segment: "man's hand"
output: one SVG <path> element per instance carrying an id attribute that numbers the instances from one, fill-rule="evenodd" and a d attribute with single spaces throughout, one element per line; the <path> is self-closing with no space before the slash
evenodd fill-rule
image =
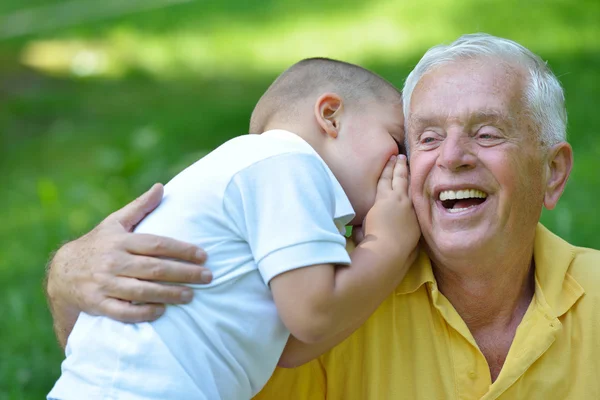
<path id="1" fill-rule="evenodd" d="M 205 252 L 195 246 L 172 239 L 153 235 L 130 233 L 143 218 L 160 204 L 163 192 L 163 185 L 157 184 L 136 200 L 109 216 L 90 232 L 78 239 L 63 246 L 57 253 L 49 265 L 47 276 L 47 295 L 55 321 L 55 328 L 60 341 L 63 345 L 75 322 L 80 311 L 98 315 L 104 315 L 125 322 L 152 321 L 164 313 L 165 303 L 177 304 L 190 302 L 194 292 L 189 287 L 151 282 L 158 281 L 180 283 L 209 283 L 212 278 L 211 272 L 202 266 L 206 259 Z"/>

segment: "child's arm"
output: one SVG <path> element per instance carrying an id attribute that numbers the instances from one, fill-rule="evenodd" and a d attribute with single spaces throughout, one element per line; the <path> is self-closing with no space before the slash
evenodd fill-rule
<path id="1" fill-rule="evenodd" d="M 356 326 L 345 330 L 325 341 L 312 344 L 309 344 L 302 342 L 291 335 L 289 337 L 283 352 L 278 362 L 278 366 L 284 368 L 296 368 L 320 356 L 343 341 L 353 333 L 359 326 Z"/>
<path id="2" fill-rule="evenodd" d="M 317 355 L 338 343 L 360 326 L 398 285 L 415 257 L 420 231 L 408 193 L 408 181 L 406 159 L 401 155 L 396 162 L 390 161 L 386 166 L 379 181 L 375 203 L 365 219 L 365 238 L 351 254 L 351 266 L 335 266 L 331 264 L 316 265 L 288 271 L 272 279 L 270 283 L 274 299 L 283 322 L 299 341 L 315 345 L 309 353 Z M 307 352 L 309 347 L 290 345 L 286 351 L 294 359 L 293 352 Z"/>

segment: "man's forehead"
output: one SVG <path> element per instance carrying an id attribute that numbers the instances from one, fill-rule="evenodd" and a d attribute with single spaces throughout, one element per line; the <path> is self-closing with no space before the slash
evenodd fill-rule
<path id="1" fill-rule="evenodd" d="M 493 59 L 485 58 L 480 59 L 457 60 L 448 62 L 433 68 L 422 76 L 415 88 L 412 97 L 434 92 L 436 96 L 442 94 L 453 95 L 457 97 L 476 94 L 499 94 L 507 89 L 521 89 L 525 71 L 520 67 Z"/>
<path id="2" fill-rule="evenodd" d="M 484 70 L 477 73 L 454 66 L 450 68 L 437 70 L 425 75 L 414 90 L 411 100 L 409 117 L 411 125 L 444 121 L 452 118 L 462 120 L 486 120 L 499 121 L 512 119 L 516 109 L 522 107 L 523 84 L 519 76 L 500 74 L 503 69 L 485 66 Z"/>
<path id="3" fill-rule="evenodd" d="M 424 110 L 415 112 L 410 114 L 411 124 L 423 125 L 436 124 L 447 121 L 453 120 L 462 121 L 480 121 L 499 122 L 510 121 L 515 118 L 503 108 L 494 108 L 472 109 L 466 108 L 459 111 L 445 110 L 437 109 L 433 108 L 428 112 Z"/>
<path id="4" fill-rule="evenodd" d="M 524 67 L 513 60 L 506 59 L 499 56 L 492 56 L 482 55 L 465 58 L 459 58 L 442 62 L 429 69 L 422 77 L 424 78 L 436 74 L 444 75 L 442 74 L 454 75 L 462 73 L 474 78 L 483 73 L 488 78 L 492 76 L 500 78 L 504 78 L 511 75 L 519 74 L 526 71 Z"/>

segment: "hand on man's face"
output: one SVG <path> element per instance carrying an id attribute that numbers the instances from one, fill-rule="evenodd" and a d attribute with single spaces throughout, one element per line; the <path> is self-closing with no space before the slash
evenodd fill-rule
<path id="1" fill-rule="evenodd" d="M 412 93 L 408 123 L 408 131 L 411 154 L 411 186 L 413 202 L 426 240 L 431 249 L 450 256 L 481 250 L 500 249 L 510 243 L 528 239 L 539 219 L 545 191 L 544 170 L 544 154 L 538 140 L 530 132 L 522 96 L 525 80 L 523 71 L 492 60 L 462 60 L 448 63 L 423 76 Z"/>

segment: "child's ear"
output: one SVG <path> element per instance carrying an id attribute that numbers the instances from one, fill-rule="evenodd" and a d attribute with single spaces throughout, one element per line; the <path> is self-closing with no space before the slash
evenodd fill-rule
<path id="1" fill-rule="evenodd" d="M 337 138 L 340 128 L 343 102 L 340 96 L 334 93 L 324 93 L 319 97 L 315 103 L 314 111 L 317 122 L 325 134 L 333 138 Z"/>
<path id="2" fill-rule="evenodd" d="M 550 210 L 554 208 L 563 192 L 573 165 L 573 155 L 571 146 L 567 142 L 562 142 L 552 147 L 550 150 L 546 168 L 547 168 L 548 178 L 546 183 L 546 187 L 544 199 L 544 206 Z"/>

